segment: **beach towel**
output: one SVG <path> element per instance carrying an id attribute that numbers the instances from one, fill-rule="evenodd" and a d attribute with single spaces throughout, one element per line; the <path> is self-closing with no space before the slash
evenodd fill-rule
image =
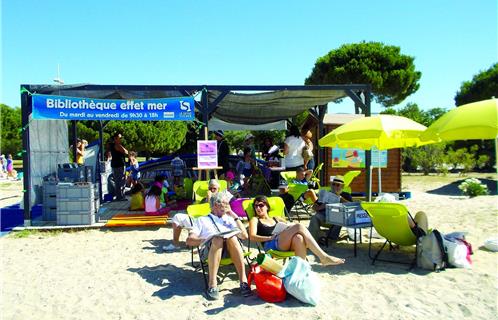
<path id="1" fill-rule="evenodd" d="M 128 227 L 151 226 L 158 226 L 165 225 L 168 217 L 167 215 L 157 216 L 147 216 L 143 214 L 117 214 L 111 219 L 107 221 L 105 227 Z"/>

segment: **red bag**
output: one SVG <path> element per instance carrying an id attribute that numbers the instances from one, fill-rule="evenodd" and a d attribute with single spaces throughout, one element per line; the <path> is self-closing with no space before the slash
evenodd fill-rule
<path id="1" fill-rule="evenodd" d="M 281 279 L 273 274 L 264 270 L 257 265 L 251 265 L 251 271 L 248 276 L 248 282 L 250 286 L 253 280 L 254 280 L 259 297 L 265 301 L 274 303 L 277 302 L 283 302 L 286 298 L 286 291 L 284 287 L 282 279 Z"/>

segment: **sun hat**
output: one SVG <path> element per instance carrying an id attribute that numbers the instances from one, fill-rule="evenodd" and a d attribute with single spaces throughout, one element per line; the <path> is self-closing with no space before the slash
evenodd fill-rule
<path id="1" fill-rule="evenodd" d="M 256 137 L 252 134 L 250 133 L 246 135 L 244 140 L 248 140 Z"/>
<path id="2" fill-rule="evenodd" d="M 331 184 L 333 182 L 337 183 L 344 184 L 344 180 L 343 176 L 339 175 L 337 176 L 331 176 L 330 179 Z"/>
<path id="3" fill-rule="evenodd" d="M 220 137 L 224 137 L 224 131 L 222 130 L 215 130 L 213 133 L 218 136 Z"/>

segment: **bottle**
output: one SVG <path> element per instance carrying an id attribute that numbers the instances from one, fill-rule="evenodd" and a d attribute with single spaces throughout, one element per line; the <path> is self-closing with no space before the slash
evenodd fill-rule
<path id="1" fill-rule="evenodd" d="M 256 259 L 257 264 L 263 268 L 263 269 L 276 275 L 277 274 L 282 270 L 283 266 L 283 265 L 280 264 L 269 255 L 267 254 L 259 253 Z"/>

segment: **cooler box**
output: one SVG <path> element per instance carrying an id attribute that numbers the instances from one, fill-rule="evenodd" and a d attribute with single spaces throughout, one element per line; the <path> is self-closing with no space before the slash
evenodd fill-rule
<path id="1" fill-rule="evenodd" d="M 359 202 L 352 202 L 348 203 L 326 204 L 326 223 L 344 226 L 366 223 L 371 223 L 371 220 L 365 210 L 363 210 Z"/>

